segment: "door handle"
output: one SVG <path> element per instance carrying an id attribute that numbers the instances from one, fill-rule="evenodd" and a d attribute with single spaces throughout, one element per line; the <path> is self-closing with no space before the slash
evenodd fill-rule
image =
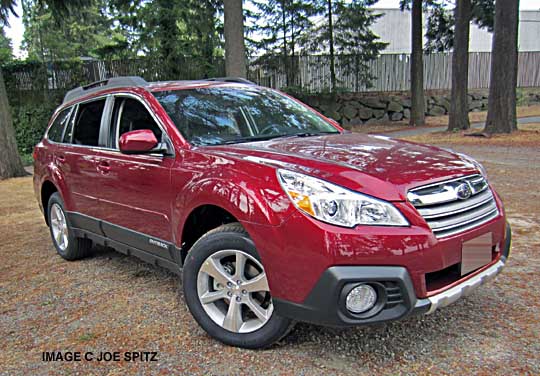
<path id="1" fill-rule="evenodd" d="M 106 161 L 99 161 L 97 166 L 98 170 L 103 171 L 101 172 L 106 172 L 110 171 L 111 167 L 109 163 Z"/>
<path id="2" fill-rule="evenodd" d="M 64 155 L 59 154 L 59 155 L 56 156 L 56 157 L 58 161 L 58 162 L 63 163 L 67 160 L 66 159 Z"/>

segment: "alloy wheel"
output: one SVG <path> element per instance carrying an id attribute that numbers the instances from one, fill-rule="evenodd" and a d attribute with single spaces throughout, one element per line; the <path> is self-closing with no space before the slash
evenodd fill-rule
<path id="1" fill-rule="evenodd" d="M 60 205 L 55 202 L 51 207 L 51 216 L 50 218 L 53 237 L 58 247 L 63 251 L 67 250 L 68 244 L 68 227 L 65 215 Z"/>
<path id="2" fill-rule="evenodd" d="M 215 323 L 225 329 L 235 333 L 247 333 L 255 331 L 264 326 L 272 316 L 273 308 L 268 283 L 264 269 L 259 261 L 252 256 L 240 250 L 222 250 L 208 257 L 200 267 L 197 278 L 197 290 L 200 303 L 207 314 Z"/>

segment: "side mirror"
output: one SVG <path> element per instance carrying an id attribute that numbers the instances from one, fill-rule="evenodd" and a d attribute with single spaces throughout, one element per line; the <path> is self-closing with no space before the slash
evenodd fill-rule
<path id="1" fill-rule="evenodd" d="M 144 129 L 140 130 L 136 130 L 124 133 L 120 136 L 119 141 L 119 148 L 122 153 L 129 154 L 145 154 L 157 152 L 161 152 L 161 150 L 155 150 L 156 146 L 158 146 L 158 141 L 152 131 L 148 129 Z"/>

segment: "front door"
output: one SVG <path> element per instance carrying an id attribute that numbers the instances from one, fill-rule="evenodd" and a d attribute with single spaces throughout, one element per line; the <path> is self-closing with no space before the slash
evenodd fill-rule
<path id="1" fill-rule="evenodd" d="M 172 258 L 172 236 L 170 216 L 174 199 L 171 186 L 171 169 L 175 161 L 174 157 L 158 155 L 128 155 L 120 153 L 118 149 L 118 138 L 125 132 L 142 129 L 151 129 L 159 140 L 166 138 L 163 130 L 141 101 L 133 97 L 116 96 L 114 100 L 114 104 L 110 118 L 110 132 L 109 147 L 99 151 L 96 157 L 100 171 L 99 184 L 100 188 L 99 203 L 103 229 L 107 237 L 142 250 L 151 252 L 161 257 Z"/>

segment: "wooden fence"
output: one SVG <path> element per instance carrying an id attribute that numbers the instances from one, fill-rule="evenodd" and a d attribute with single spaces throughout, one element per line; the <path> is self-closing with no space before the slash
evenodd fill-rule
<path id="1" fill-rule="evenodd" d="M 377 59 L 368 63 L 368 71 L 375 79 L 368 85 L 358 81 L 356 72 L 350 66 L 351 58 L 338 56 L 336 60 L 336 72 L 339 87 L 347 90 L 358 91 L 371 91 L 382 92 L 407 91 L 410 87 L 410 54 L 383 54 Z M 249 66 L 250 78 L 263 85 L 278 88 L 289 86 L 296 86 L 310 92 L 320 92 L 328 89 L 330 85 L 330 65 L 328 56 L 299 56 L 295 65 L 299 68 L 292 79 L 286 75 L 283 69 L 273 69 L 265 67 L 265 63 Z M 439 90 L 451 89 L 451 53 L 438 53 L 424 56 L 424 88 L 430 90 Z M 518 87 L 540 87 L 540 52 L 520 52 L 518 59 Z M 474 89 L 489 88 L 491 53 L 469 53 L 469 88 Z M 343 58 L 346 63 L 340 63 Z"/>
<path id="2" fill-rule="evenodd" d="M 164 70 L 163 65 L 155 59 L 142 58 L 126 60 L 98 61 L 94 60 L 71 63 L 64 62 L 43 64 L 38 63 L 20 64 L 3 67 L 8 91 L 28 91 L 67 90 L 79 85 L 119 75 L 139 75 L 150 81 L 188 79 L 194 79 L 224 75 L 224 63 L 222 57 L 206 64 L 196 64 L 188 58 L 178 62 L 178 71 L 173 74 Z M 330 84 L 329 56 L 323 55 L 302 55 L 284 60 L 281 56 L 261 57 L 249 59 L 248 68 L 248 78 L 261 85 L 280 89 L 292 86 L 307 92 L 320 92 L 329 90 Z M 367 73 L 374 77 L 370 85 L 363 81 L 357 69 L 358 60 L 350 56 L 336 56 L 336 73 L 340 89 L 352 91 L 367 91 L 388 92 L 409 90 L 410 80 L 410 56 L 405 54 L 383 54 L 377 59 L 368 63 Z M 438 53 L 424 56 L 425 89 L 435 90 L 442 89 L 449 89 L 451 85 L 451 53 Z M 540 52 L 520 52 L 519 56 L 518 87 L 540 87 Z M 469 87 L 473 89 L 489 88 L 491 53 L 470 53 L 469 58 Z"/>

